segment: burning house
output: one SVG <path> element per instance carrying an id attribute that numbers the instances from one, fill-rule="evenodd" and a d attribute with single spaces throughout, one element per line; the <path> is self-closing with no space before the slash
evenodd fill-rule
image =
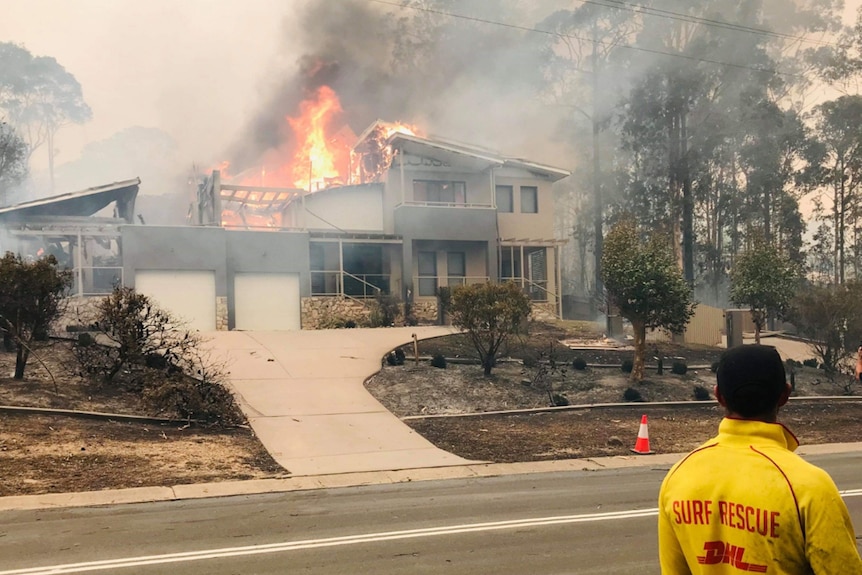
<path id="1" fill-rule="evenodd" d="M 194 189 L 185 226 L 155 226 L 133 221 L 138 179 L 0 210 L 5 229 L 2 244 L 28 254 L 53 253 L 75 270 L 77 295 L 103 294 L 120 282 L 150 296 L 196 330 L 285 330 L 317 328 L 333 317 L 345 319 L 368 313 L 368 300 L 382 293 L 410 302 L 419 319 L 435 319 L 438 288 L 493 281 L 517 281 L 537 306 L 556 316 L 560 311 L 560 248 L 564 241 L 554 238 L 552 184 L 569 175 L 566 171 L 473 146 L 424 136 L 414 127 L 377 121 L 358 136 L 339 119 L 340 107 L 334 93 L 323 85 L 285 124 L 293 134 L 288 147 L 263 154 L 260 164 L 233 175 L 227 163 L 210 171 Z M 109 206 L 114 203 L 113 217 L 100 217 Z"/>
<path id="2" fill-rule="evenodd" d="M 124 283 L 121 249 L 121 227 L 134 223 L 135 204 L 141 180 L 134 179 L 0 208 L 0 249 L 21 254 L 25 258 L 50 254 L 56 257 L 59 264 L 72 270 L 74 279 L 72 294 L 80 296 L 108 294 L 115 285 Z"/>
<path id="3" fill-rule="evenodd" d="M 519 283 L 537 305 L 558 316 L 560 308 L 560 247 L 563 242 L 553 237 L 553 202 L 551 185 L 569 172 L 525 160 L 509 158 L 481 148 L 416 135 L 413 131 L 378 121 L 356 139 L 344 161 L 337 185 L 314 177 L 293 181 L 307 188 L 262 186 L 225 183 L 221 171 L 213 171 L 198 191 L 192 223 L 212 233 L 223 233 L 228 247 L 240 238 L 257 238 L 257 264 L 233 258 L 233 283 L 227 269 L 224 274 L 228 328 L 263 329 L 315 327 L 324 309 L 342 316 L 350 315 L 352 306 L 360 311 L 364 301 L 380 293 L 412 301 L 419 317 L 435 318 L 437 288 L 510 279 Z M 254 297 L 257 305 L 282 310 L 259 325 L 245 322 L 245 289 L 260 281 L 271 282 L 268 292 L 260 283 Z M 290 324 L 275 324 L 275 317 L 289 317 Z M 255 251 L 242 249 L 245 258 L 253 259 Z M 265 279 L 243 276 L 254 273 L 267 275 Z M 343 302 L 337 312 L 331 311 L 335 301 Z"/>

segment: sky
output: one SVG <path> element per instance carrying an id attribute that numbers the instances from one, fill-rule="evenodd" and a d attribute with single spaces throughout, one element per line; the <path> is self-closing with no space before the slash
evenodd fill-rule
<path id="1" fill-rule="evenodd" d="M 159 128 L 175 138 L 180 156 L 199 161 L 210 161 L 218 155 L 267 91 L 269 71 L 293 63 L 286 17 L 299 0 L 105 0 L 3 0 L 3 16 L 0 20 L 0 41 L 19 43 L 36 55 L 52 56 L 79 80 L 94 117 L 86 125 L 65 127 L 58 136 L 58 163 L 75 159 L 86 143 L 105 139 L 123 129 L 134 126 Z"/>
<path id="2" fill-rule="evenodd" d="M 245 124 L 272 91 L 272 82 L 295 64 L 301 47 L 291 45 L 291 14 L 298 11 L 304 0 L 61 0 L 2 0 L 3 16 L 0 20 L 0 41 L 19 43 L 36 55 L 53 56 L 82 83 L 85 99 L 93 110 L 93 120 L 82 126 L 67 126 L 57 135 L 57 164 L 75 160 L 87 143 L 104 140 L 124 129 L 135 126 L 160 129 L 172 136 L 177 144 L 177 156 L 189 162 L 215 163 L 242 131 Z M 862 0 L 847 0 L 848 22 Z M 37 171 L 46 154 L 37 154 L 32 167 Z"/>

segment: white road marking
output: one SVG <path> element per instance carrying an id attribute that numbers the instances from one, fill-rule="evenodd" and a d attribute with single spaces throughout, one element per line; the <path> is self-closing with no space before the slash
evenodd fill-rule
<path id="1" fill-rule="evenodd" d="M 258 545 L 125 558 L 70 564 L 0 571 L 0 575 L 55 575 L 164 564 L 284 552 L 367 543 L 487 531 L 613 520 L 657 516 L 658 508 L 593 514 L 546 517 L 518 520 L 468 524 L 431 528 L 375 533 L 368 534 Z M 839 491 L 843 497 L 862 496 L 862 489 Z"/>
<path id="2" fill-rule="evenodd" d="M 470 524 L 387 532 L 259 545 L 126 558 L 60 565 L 0 571 L 0 575 L 52 575 L 87 572 L 172 563 L 283 552 L 395 540 L 499 530 L 612 520 L 656 516 L 657 508 L 593 514 L 547 517 L 529 519 Z"/>

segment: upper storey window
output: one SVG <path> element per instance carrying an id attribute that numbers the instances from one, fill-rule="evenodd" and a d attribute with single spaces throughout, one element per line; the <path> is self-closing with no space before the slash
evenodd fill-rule
<path id="1" fill-rule="evenodd" d="M 454 205 L 466 205 L 466 183 L 455 181 L 414 180 L 414 201 L 419 202 L 434 203 Z"/>
<path id="2" fill-rule="evenodd" d="M 522 186 L 520 189 L 521 209 L 521 213 L 538 213 L 538 191 L 537 187 L 531 186 Z"/>

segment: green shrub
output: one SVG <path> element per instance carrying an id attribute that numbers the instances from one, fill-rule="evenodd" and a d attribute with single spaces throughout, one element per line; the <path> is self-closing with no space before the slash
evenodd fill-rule
<path id="1" fill-rule="evenodd" d="M 569 400 L 564 396 L 560 394 L 553 394 L 553 406 L 566 406 L 570 405 Z"/>
<path id="2" fill-rule="evenodd" d="M 719 365 L 719 363 L 718 361 L 714 361 L 711 365 L 710 370 L 712 373 L 716 373 L 718 369 Z"/>
<path id="3" fill-rule="evenodd" d="M 630 402 L 643 402 L 644 400 L 639 390 L 630 387 L 625 390 L 623 396 L 624 400 Z"/>
<path id="4" fill-rule="evenodd" d="M 344 322 L 344 328 L 351 329 L 358 327 L 356 321 L 352 319 L 349 319 Z"/>
<path id="5" fill-rule="evenodd" d="M 575 370 L 581 371 L 586 369 L 587 365 L 586 360 L 582 357 L 576 357 L 573 361 L 572 365 Z"/>
<path id="6" fill-rule="evenodd" d="M 677 360 L 672 363 L 671 371 L 673 374 L 682 375 L 686 374 L 688 369 L 685 361 Z"/>
<path id="7" fill-rule="evenodd" d="M 694 394 L 695 400 L 700 401 L 707 401 L 711 399 L 711 395 L 709 391 L 705 387 L 701 386 L 694 386 Z"/>
<path id="8" fill-rule="evenodd" d="M 538 359 L 532 355 L 527 355 L 523 357 L 522 361 L 523 367 L 531 369 L 537 367 L 538 363 Z"/>
<path id="9" fill-rule="evenodd" d="M 817 368 L 818 366 L 818 360 L 814 358 L 810 358 L 803 361 L 802 364 L 805 366 L 813 368 Z"/>
<path id="10" fill-rule="evenodd" d="M 621 370 L 625 373 L 631 373 L 633 369 L 633 361 L 629 359 L 627 359 L 622 362 L 621 366 Z"/>
<path id="11" fill-rule="evenodd" d="M 434 367 L 442 369 L 447 369 L 447 362 L 445 356 L 439 353 L 433 355 L 430 363 Z"/>

